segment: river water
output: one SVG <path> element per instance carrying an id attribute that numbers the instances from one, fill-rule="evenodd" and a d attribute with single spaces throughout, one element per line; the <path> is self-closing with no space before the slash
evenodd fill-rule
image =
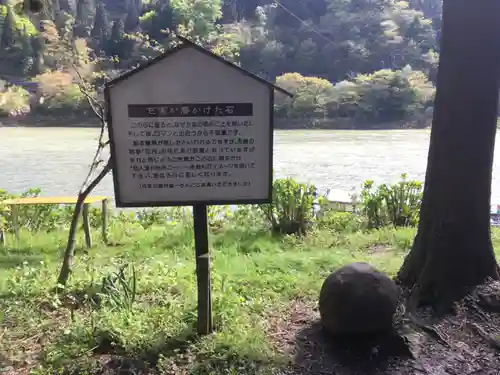
<path id="1" fill-rule="evenodd" d="M 406 172 L 410 178 L 423 180 L 426 167 L 430 130 L 352 131 L 293 130 L 275 132 L 274 170 L 277 177 L 291 176 L 301 181 L 314 183 L 321 189 L 331 189 L 341 198 L 341 192 L 347 193 L 353 189 L 359 190 L 361 183 L 367 179 L 373 179 L 377 183 L 397 181 L 401 173 Z M 20 193 L 31 187 L 40 187 L 44 195 L 75 195 L 87 173 L 96 145 L 99 129 L 85 128 L 0 128 L 0 188 L 15 193 Z M 492 202 L 500 204 L 500 156 L 495 155 L 492 189 Z M 108 175 L 94 193 L 113 196 L 112 178 Z"/>

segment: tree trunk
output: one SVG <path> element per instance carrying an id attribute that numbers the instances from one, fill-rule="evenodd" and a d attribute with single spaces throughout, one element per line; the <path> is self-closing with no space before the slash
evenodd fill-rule
<path id="1" fill-rule="evenodd" d="M 76 236 L 79 218 L 80 218 L 84 202 L 87 197 L 106 175 L 111 169 L 111 161 L 109 160 L 97 177 L 91 182 L 87 188 L 80 192 L 78 196 L 69 231 L 68 240 L 63 259 L 63 261 L 57 282 L 58 286 L 65 286 L 70 275 L 74 259 Z"/>
<path id="2" fill-rule="evenodd" d="M 440 60 L 437 81 L 437 86 L 425 184 L 418 231 L 412 248 L 398 274 L 398 280 L 402 285 L 413 289 L 414 302 L 433 306 L 439 310 L 448 308 L 467 293 L 473 287 L 481 283 L 488 277 L 499 278 L 490 235 L 490 208 L 492 169 L 496 129 L 500 68 L 500 0 L 444 0 Z"/>

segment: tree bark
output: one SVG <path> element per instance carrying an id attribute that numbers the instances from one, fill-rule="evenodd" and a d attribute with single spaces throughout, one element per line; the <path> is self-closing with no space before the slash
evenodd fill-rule
<path id="1" fill-rule="evenodd" d="M 67 244 L 64 255 L 63 261 L 57 282 L 58 286 L 65 286 L 70 275 L 74 259 L 76 236 L 79 218 L 80 218 L 85 199 L 100 182 L 112 168 L 111 160 L 108 160 L 108 162 L 99 174 L 78 196 L 70 227 Z"/>
<path id="2" fill-rule="evenodd" d="M 412 296 L 419 305 L 430 305 L 440 310 L 449 308 L 472 288 L 490 277 L 498 280 L 499 276 L 491 240 L 490 225 L 490 209 L 492 170 L 497 118 L 498 96 L 500 80 L 500 0 L 444 0 L 441 42 L 441 50 L 427 169 L 418 231 L 412 247 L 400 270 L 397 278 L 400 284 L 413 289 Z"/>

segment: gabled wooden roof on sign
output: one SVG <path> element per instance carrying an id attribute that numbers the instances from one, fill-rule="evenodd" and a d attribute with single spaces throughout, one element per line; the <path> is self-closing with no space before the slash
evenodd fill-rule
<path id="1" fill-rule="evenodd" d="M 223 58 L 200 46 L 186 38 L 180 36 L 176 36 L 182 43 L 170 49 L 164 53 L 140 65 L 136 68 L 126 72 L 123 74 L 107 82 L 105 86 L 109 87 L 114 86 L 151 66 L 156 64 L 168 58 L 178 52 L 186 48 L 191 48 L 195 49 L 209 57 L 217 60 L 228 66 L 230 68 L 238 70 L 242 74 L 276 90 L 288 96 L 293 97 L 293 94 L 282 88 L 244 69 L 233 63 L 228 61 Z"/>

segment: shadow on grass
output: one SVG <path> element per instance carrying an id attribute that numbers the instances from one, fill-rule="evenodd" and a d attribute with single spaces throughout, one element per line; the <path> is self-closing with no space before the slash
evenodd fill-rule
<path id="1" fill-rule="evenodd" d="M 194 327 L 189 327 L 174 336 L 164 339 L 158 338 L 156 343 L 142 352 L 139 347 L 135 354 L 127 353 L 123 349 L 115 344 L 117 337 L 107 336 L 104 331 L 99 333 L 98 346 L 94 349 L 92 357 L 81 360 L 76 358 L 73 362 L 62 364 L 64 371 L 53 375 L 147 375 L 156 374 L 160 375 L 195 374 L 199 375 L 228 374 L 255 375 L 273 374 L 275 373 L 263 370 L 278 368 L 275 364 L 262 362 L 257 359 L 238 354 L 230 347 L 217 347 L 214 352 L 208 352 L 200 351 L 200 343 L 203 348 L 202 341 L 210 337 L 197 335 Z"/>
<path id="2" fill-rule="evenodd" d="M 279 234 L 275 234 L 271 233 L 267 230 L 249 230 L 234 228 L 225 229 L 223 236 L 215 236 L 214 247 L 226 247 L 238 244 L 239 252 L 246 253 L 244 254 L 256 253 L 267 250 L 272 250 L 272 247 L 279 246 L 283 236 Z"/>
<path id="3" fill-rule="evenodd" d="M 0 294 L 0 304 L 1 302 L 8 303 L 15 303 L 20 305 L 29 302 L 36 302 L 38 298 L 42 295 L 40 291 L 40 293 L 33 292 L 31 293 L 25 293 L 21 294 L 7 293 Z"/>
<path id="4" fill-rule="evenodd" d="M 192 351 L 196 343 L 200 341 L 201 337 L 196 334 L 194 329 L 190 328 L 189 327 L 175 336 L 163 340 L 159 340 L 157 344 L 146 350 L 138 356 L 140 358 L 154 367 L 158 365 L 160 358 L 179 357 L 184 358 L 182 357 L 188 358 L 192 355 Z"/>
<path id="5" fill-rule="evenodd" d="M 46 258 L 43 255 L 29 254 L 28 253 L 24 254 L 14 254 L 13 252 L 6 254 L 0 254 L 0 269 L 9 269 L 16 268 L 22 266 L 25 261 L 29 264 L 38 263 Z"/>
<path id="6" fill-rule="evenodd" d="M 368 375 L 373 374 L 399 374 L 397 367 L 401 360 L 409 359 L 412 357 L 407 345 L 399 335 L 394 332 L 381 336 L 331 336 L 324 331 L 318 320 L 298 331 L 296 335 L 296 353 L 294 359 L 294 375 L 303 374 L 362 374 Z"/>
<path id="7" fill-rule="evenodd" d="M 173 337 L 168 338 L 165 340 L 158 340 L 157 344 L 135 355 L 131 355 L 115 343 L 116 337 L 106 332 L 99 332 L 98 344 L 93 351 L 93 356 L 89 358 L 77 359 L 59 364 L 64 369 L 56 374 L 60 375 L 79 375 L 83 374 L 88 375 L 142 375 L 151 374 L 159 365 L 160 360 L 167 358 L 175 358 L 175 368 L 183 364 L 178 362 L 183 358 L 185 354 L 190 352 L 190 348 L 200 339 L 191 329 L 187 329 Z"/>

